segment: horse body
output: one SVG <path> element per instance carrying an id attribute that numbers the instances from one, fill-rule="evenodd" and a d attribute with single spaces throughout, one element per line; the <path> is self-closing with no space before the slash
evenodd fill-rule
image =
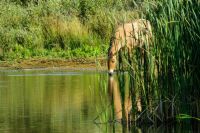
<path id="1" fill-rule="evenodd" d="M 110 47 L 108 53 L 108 68 L 109 74 L 112 74 L 116 66 L 116 62 L 117 60 L 116 56 L 119 50 L 126 47 L 128 48 L 128 54 L 131 55 L 131 52 L 134 47 L 142 47 L 145 43 L 145 42 L 149 40 L 152 36 L 151 26 L 149 21 L 144 19 L 137 19 L 130 23 L 126 23 L 117 27 L 115 31 L 115 33 L 111 39 L 110 43 Z"/>

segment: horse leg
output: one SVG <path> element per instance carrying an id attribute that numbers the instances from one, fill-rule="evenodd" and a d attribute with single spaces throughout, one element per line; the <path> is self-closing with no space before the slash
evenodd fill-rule
<path id="1" fill-rule="evenodd" d="M 133 75 L 129 77 L 132 79 L 130 79 L 131 83 L 130 81 L 131 85 L 130 87 L 131 89 L 133 92 L 134 84 L 134 78 L 133 80 L 134 74 L 134 68 L 132 62 L 132 53 L 133 55 L 132 50 L 131 48 L 128 48 L 128 60 L 130 67 L 129 66 L 130 70 L 129 68 L 130 75 Z"/>
<path id="2" fill-rule="evenodd" d="M 129 65 L 131 65 L 132 68 L 132 52 L 131 48 L 128 48 L 128 59 Z"/>
<path id="3" fill-rule="evenodd" d="M 120 48 L 118 56 L 118 60 L 119 64 L 118 63 L 119 67 L 119 71 L 123 70 L 122 57 L 122 52 Z"/>

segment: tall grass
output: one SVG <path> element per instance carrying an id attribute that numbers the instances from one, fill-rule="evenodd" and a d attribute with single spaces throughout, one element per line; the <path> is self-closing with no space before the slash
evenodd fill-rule
<path id="1" fill-rule="evenodd" d="M 143 102 L 145 106 L 147 112 L 145 117 L 152 122 L 162 121 L 162 122 L 170 120 L 175 119 L 176 115 L 181 114 L 187 114 L 199 118 L 200 116 L 199 111 L 199 107 L 194 103 L 198 103 L 200 90 L 198 83 L 200 79 L 198 67 L 199 67 L 200 57 L 200 53 L 199 49 L 200 45 L 200 25 L 199 27 L 200 19 L 200 4 L 198 0 L 189 1 L 185 0 L 161 0 L 157 1 L 145 0 L 142 6 L 143 12 L 139 15 L 142 16 L 151 22 L 153 29 L 154 38 L 153 45 L 150 51 L 146 53 L 145 62 L 143 69 L 140 69 L 139 62 L 135 62 L 134 74 L 135 76 L 131 79 L 135 81 L 135 88 L 143 88 L 142 92 Z M 140 75 L 142 70 L 143 76 Z M 138 59 L 135 53 L 136 60 Z"/>
<path id="2" fill-rule="evenodd" d="M 187 1 L 189 0 L 160 0 L 158 1 L 148 0 L 135 4 L 135 9 L 139 10 L 137 16 L 150 20 L 153 29 L 153 43 L 150 47 L 150 50 L 146 49 L 144 56 L 144 61 L 141 61 L 142 55 L 140 55 L 140 49 L 135 49 L 133 52 L 132 64 L 128 64 L 128 59 L 126 59 L 126 52 L 123 60 L 129 68 L 130 85 L 130 92 L 132 95 L 132 117 L 134 121 L 141 122 L 159 123 L 173 120 L 177 120 L 181 114 L 186 114 L 192 118 L 200 118 L 198 102 L 199 104 L 200 98 L 199 100 L 200 89 L 198 85 L 200 80 L 200 74 L 198 69 L 200 60 L 200 18 L 200 2 L 197 0 Z M 138 115 L 134 107 L 137 103 L 136 96 L 140 95 L 142 102 L 143 111 Z M 119 75 L 120 90 L 122 95 L 122 100 L 123 102 L 124 81 L 122 76 Z M 119 69 L 124 69 L 123 64 Z M 147 41 L 145 46 L 150 45 Z M 127 21 L 123 18 L 125 23 Z M 195 119 L 191 119 L 193 122 Z"/>
<path id="3" fill-rule="evenodd" d="M 41 57 L 45 56 L 67 58 L 80 57 L 97 57 L 106 55 L 110 36 L 115 25 L 124 21 L 129 21 L 135 17 L 138 13 L 133 12 L 132 6 L 133 4 L 131 1 L 127 2 L 119 0 L 114 1 L 112 0 L 100 0 L 96 1 L 88 0 L 81 0 L 75 1 L 65 0 L 67 1 L 59 0 L 46 1 L 40 0 L 2 0 L 0 3 L 0 39 L 1 39 L 0 46 L 1 51 L 0 55 L 2 59 L 28 58 L 37 56 Z"/>

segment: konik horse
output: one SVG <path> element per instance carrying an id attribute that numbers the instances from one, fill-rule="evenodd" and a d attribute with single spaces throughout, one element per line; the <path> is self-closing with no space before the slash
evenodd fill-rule
<path id="1" fill-rule="evenodd" d="M 133 48 L 138 47 L 142 48 L 144 45 L 146 41 L 149 46 L 149 43 L 152 37 L 152 31 L 151 26 L 149 21 L 144 19 L 137 19 L 129 23 L 124 23 L 124 24 L 117 27 L 110 41 L 110 46 L 108 52 L 108 63 L 107 61 L 109 75 L 112 75 L 115 69 L 117 61 L 117 53 L 118 53 L 120 49 L 125 48 L 125 47 L 128 48 L 128 54 L 130 59 L 131 57 L 131 53 Z"/>

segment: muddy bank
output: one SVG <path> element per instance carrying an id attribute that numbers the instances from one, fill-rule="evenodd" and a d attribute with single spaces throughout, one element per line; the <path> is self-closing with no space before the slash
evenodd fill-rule
<path id="1" fill-rule="evenodd" d="M 0 61 L 0 69 L 63 69 L 80 70 L 106 70 L 106 59 L 25 59 L 25 60 L 7 61 Z"/>

